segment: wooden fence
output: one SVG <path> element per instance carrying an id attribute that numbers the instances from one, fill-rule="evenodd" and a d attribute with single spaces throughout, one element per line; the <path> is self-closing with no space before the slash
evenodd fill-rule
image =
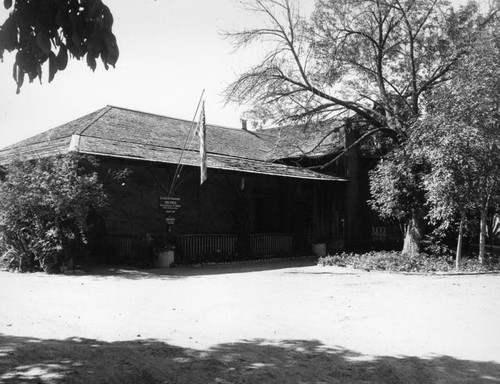
<path id="1" fill-rule="evenodd" d="M 176 261 L 182 263 L 186 263 L 204 261 L 211 261 L 229 259 L 234 253 L 236 248 L 237 236 L 229 234 L 193 234 L 191 235 L 183 235 L 177 236 Z"/>
<path id="2" fill-rule="evenodd" d="M 219 261 L 229 261 L 234 259 L 237 240 L 237 235 L 229 234 L 188 234 L 177 236 L 175 254 L 176 263 L 185 264 L 196 262 Z M 147 264 L 153 261 L 153 247 L 150 241 L 145 237 L 138 237 L 118 235 L 108 235 L 106 239 L 104 261 L 132 264 Z M 250 256 L 260 258 L 289 254 L 292 250 L 293 238 L 291 234 L 275 233 L 267 234 L 253 234 L 249 236 Z"/>
<path id="3" fill-rule="evenodd" d="M 292 252 L 293 237 L 289 234 L 274 233 L 272 234 L 256 234 L 250 235 L 250 247 L 253 254 L 259 256 L 275 256 L 280 254 Z"/>
<path id="4" fill-rule="evenodd" d="M 107 235 L 105 242 L 103 259 L 108 262 L 114 262 L 138 265 L 152 262 L 153 250 L 150 240 L 149 242 L 146 237 L 140 237 L 121 235 Z"/>

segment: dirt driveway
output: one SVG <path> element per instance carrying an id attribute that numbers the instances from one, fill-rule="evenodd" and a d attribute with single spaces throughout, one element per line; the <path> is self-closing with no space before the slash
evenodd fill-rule
<path id="1" fill-rule="evenodd" d="M 101 270 L 79 275 L 12 274 L 0 271 L 0 383 L 70 383 L 496 383 L 500 382 L 500 275 L 422 276 L 363 272 L 333 267 L 268 263 L 235 267 L 174 269 L 164 272 L 156 270 Z"/>

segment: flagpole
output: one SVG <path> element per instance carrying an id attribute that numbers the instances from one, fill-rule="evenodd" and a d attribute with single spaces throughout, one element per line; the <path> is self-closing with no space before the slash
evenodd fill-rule
<path id="1" fill-rule="evenodd" d="M 203 89 L 201 94 L 192 120 L 191 125 L 182 150 L 174 175 L 168 195 L 169 196 L 171 196 L 173 192 L 176 181 L 179 176 L 182 169 L 181 162 L 186 148 L 188 143 L 191 136 L 191 134 L 200 105 L 202 101 L 205 90 L 206 89 Z"/>

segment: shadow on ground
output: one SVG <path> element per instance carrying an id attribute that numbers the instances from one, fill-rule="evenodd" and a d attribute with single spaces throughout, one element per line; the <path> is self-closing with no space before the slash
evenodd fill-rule
<path id="1" fill-rule="evenodd" d="M 77 276 L 82 275 L 87 276 L 110 277 L 117 277 L 127 279 L 138 280 L 152 278 L 176 279 L 186 277 L 225 274 L 244 273 L 303 267 L 317 265 L 317 257 L 306 257 L 289 260 L 261 260 L 237 263 L 217 264 L 208 264 L 188 266 L 183 266 L 172 268 L 165 268 L 161 269 L 157 268 L 144 269 L 125 265 L 121 266 L 103 265 L 88 265 L 78 266 L 76 273 L 68 273 Z"/>
<path id="2" fill-rule="evenodd" d="M 500 363 L 459 360 L 444 355 L 430 358 L 382 356 L 376 357 L 365 356 L 345 349 L 329 349 L 315 341 L 302 341 L 296 340 L 270 343 L 265 340 L 252 340 L 229 344 L 222 344 L 205 351 L 182 348 L 154 340 L 129 341 L 107 343 L 100 341 L 84 339 L 46 340 L 0 335 L 0 383 L 253 383 L 343 383 L 347 384 L 370 383 L 500 383 Z"/>

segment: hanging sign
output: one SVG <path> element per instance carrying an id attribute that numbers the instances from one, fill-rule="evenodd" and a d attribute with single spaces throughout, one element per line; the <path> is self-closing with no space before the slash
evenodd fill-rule
<path id="1" fill-rule="evenodd" d="M 163 196 L 159 196 L 159 205 L 164 211 L 167 214 L 166 221 L 168 225 L 175 225 L 175 215 L 177 211 L 181 208 L 180 199 L 179 197 Z"/>
<path id="2" fill-rule="evenodd" d="M 181 207 L 180 202 L 180 198 L 177 197 L 161 196 L 159 198 L 159 204 L 162 209 L 168 214 L 175 214 L 180 207 Z"/>

